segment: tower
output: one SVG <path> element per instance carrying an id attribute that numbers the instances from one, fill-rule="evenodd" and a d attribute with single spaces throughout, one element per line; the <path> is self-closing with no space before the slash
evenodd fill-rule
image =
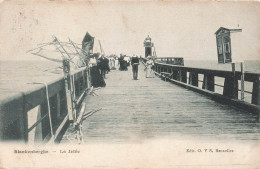
<path id="1" fill-rule="evenodd" d="M 144 41 L 145 53 L 145 58 L 149 56 L 152 56 L 152 51 L 153 43 L 151 41 L 151 37 L 150 39 L 149 34 Z"/>

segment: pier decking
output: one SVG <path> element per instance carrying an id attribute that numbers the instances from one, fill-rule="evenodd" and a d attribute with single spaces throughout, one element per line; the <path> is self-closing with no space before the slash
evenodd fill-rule
<path id="1" fill-rule="evenodd" d="M 98 96 L 88 95 L 84 101 L 86 104 L 86 112 L 96 109 L 102 108 L 102 109 L 86 119 L 83 123 L 84 142 L 140 142 L 146 139 L 163 138 L 170 138 L 174 139 L 183 138 L 191 138 L 227 140 L 256 140 L 260 139 L 260 129 L 257 115 L 253 113 L 238 109 L 231 106 L 218 103 L 210 99 L 205 96 L 178 86 L 161 80 L 157 77 L 153 78 L 145 78 L 144 66 L 141 64 L 139 67 L 139 75 L 138 80 L 132 80 L 132 71 L 130 66 L 128 71 L 111 70 L 106 79 L 107 87 L 94 91 Z M 71 125 L 64 135 L 61 143 L 73 142 L 73 140 L 68 140 L 67 137 L 71 132 L 73 127 Z"/>

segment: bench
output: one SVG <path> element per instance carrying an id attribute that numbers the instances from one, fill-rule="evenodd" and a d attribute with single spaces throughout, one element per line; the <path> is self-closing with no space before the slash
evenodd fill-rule
<path id="1" fill-rule="evenodd" d="M 161 72 L 161 79 L 165 81 L 166 81 L 166 79 L 171 77 L 172 75 L 172 73 L 165 72 Z"/>

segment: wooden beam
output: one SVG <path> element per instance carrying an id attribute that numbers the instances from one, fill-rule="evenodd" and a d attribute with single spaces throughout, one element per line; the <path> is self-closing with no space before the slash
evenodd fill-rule
<path id="1" fill-rule="evenodd" d="M 204 74 L 203 83 L 202 88 L 208 90 L 209 90 L 214 92 L 215 90 L 215 82 L 214 75 L 210 74 Z"/>
<path id="2" fill-rule="evenodd" d="M 180 69 L 180 81 L 186 83 L 187 83 L 187 72 L 185 71 L 181 71 Z"/>
<path id="3" fill-rule="evenodd" d="M 41 122 L 36 126 L 34 138 L 34 142 L 42 142 L 43 138 L 42 122 Z M 43 118 L 43 117 L 47 117 L 47 115 L 43 116 L 41 115 L 43 115 L 41 111 L 41 105 L 38 106 L 37 117 L 37 121 L 40 120 L 44 119 Z"/>
<path id="4" fill-rule="evenodd" d="M 252 95 L 252 99 L 251 103 L 256 105 L 260 105 L 260 77 L 258 77 L 258 79 L 253 82 Z"/>
<path id="5" fill-rule="evenodd" d="M 189 75 L 189 84 L 193 85 L 194 86 L 198 86 L 198 73 L 190 72 Z"/>
<path id="6" fill-rule="evenodd" d="M 238 97 L 238 80 L 236 76 L 235 65 L 236 64 L 232 63 L 232 74 L 226 77 L 225 78 L 224 86 L 223 95 L 230 98 L 234 98 L 237 99 Z"/>

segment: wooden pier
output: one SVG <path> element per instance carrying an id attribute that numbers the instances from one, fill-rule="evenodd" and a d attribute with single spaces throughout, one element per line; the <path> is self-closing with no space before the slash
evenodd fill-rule
<path id="1" fill-rule="evenodd" d="M 146 139 L 163 138 L 183 139 L 190 138 L 229 140 L 260 140 L 260 135 L 258 114 L 250 111 L 246 111 L 227 105 L 216 102 L 209 97 L 160 79 L 159 77 L 151 78 L 145 78 L 144 66 L 141 64 L 139 67 L 139 73 L 138 80 L 133 80 L 131 68 L 127 71 L 112 70 L 107 76 L 106 80 L 107 86 L 94 91 L 98 96 L 88 95 L 83 102 L 86 103 L 86 112 L 103 108 L 85 120 L 82 125 L 84 142 L 141 142 Z M 68 137 L 74 129 L 71 125 L 63 137 L 61 143 L 72 143 L 77 141 Z"/>
<path id="2" fill-rule="evenodd" d="M 252 90 L 247 92 L 251 94 L 251 102 L 246 102 L 238 99 L 238 81 L 242 73 L 235 71 L 213 70 L 181 66 L 156 62 L 155 67 L 156 73 L 159 77 L 151 78 L 145 78 L 144 65 L 139 65 L 139 80 L 133 80 L 131 66 L 128 71 L 111 70 L 106 79 L 107 86 L 105 88 L 95 89 L 93 95 L 84 96 L 91 91 L 89 69 L 85 67 L 79 70 L 70 73 L 65 76 L 60 75 L 50 81 L 45 82 L 37 81 L 29 86 L 32 86 L 26 90 L 22 87 L 13 92 L 2 90 L 3 94 L 0 99 L 0 141 L 9 141 L 13 140 L 28 143 L 28 144 L 35 143 L 51 144 L 55 142 L 67 143 L 75 141 L 74 126 L 73 125 L 78 119 L 82 105 L 85 105 L 85 113 L 95 110 L 100 110 L 83 121 L 82 129 L 84 142 L 113 142 L 117 141 L 122 142 L 138 142 L 146 139 L 159 138 L 185 138 L 195 137 L 208 139 L 249 140 L 260 140 L 259 118 L 260 106 L 260 91 L 259 74 L 246 72 L 244 76 L 245 81 L 252 83 Z M 215 92 L 215 77 L 220 77 L 224 79 L 223 90 L 223 95 Z M 199 75 L 203 75 L 203 81 L 199 80 Z M 68 124 L 71 124 L 67 130 Z M 141 61 L 145 62 L 145 58 Z M 198 85 L 202 82 L 202 86 Z"/>

